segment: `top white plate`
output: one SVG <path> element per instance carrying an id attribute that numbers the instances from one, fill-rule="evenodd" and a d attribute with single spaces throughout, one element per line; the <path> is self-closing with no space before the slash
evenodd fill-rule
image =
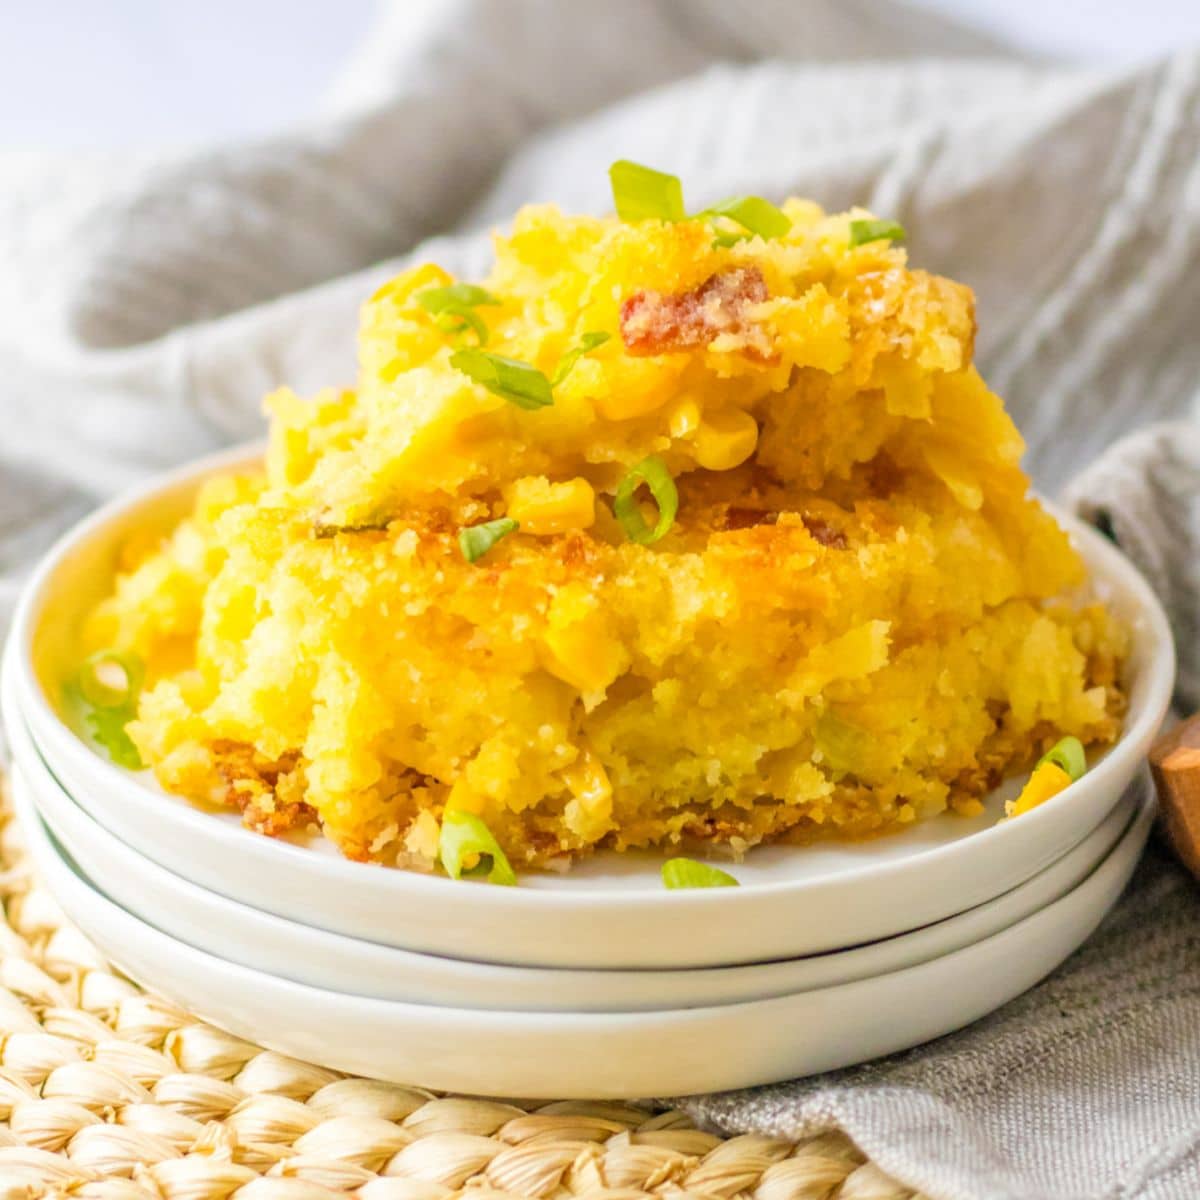
<path id="1" fill-rule="evenodd" d="M 1044 869 L 1092 831 L 1114 805 L 1149 746 L 1166 710 L 1174 675 L 1173 647 L 1164 614 L 1144 581 L 1113 545 L 1069 517 L 1061 517 L 1091 568 L 1094 589 L 1130 623 L 1135 638 L 1129 672 L 1131 704 L 1123 737 L 1078 784 L 1017 821 L 997 824 L 1003 801 L 995 795 L 981 818 L 939 817 L 900 835 L 855 844 L 756 848 L 736 870 L 741 888 L 668 892 L 661 887 L 658 856 L 598 854 L 566 875 L 526 874 L 515 889 L 349 863 L 326 846 L 304 847 L 259 837 L 242 829 L 234 817 L 205 810 L 160 791 L 149 774 L 125 771 L 106 761 L 61 721 L 50 699 L 77 663 L 74 634 L 82 613 L 108 586 L 123 538 L 149 524 L 167 528 L 185 512 L 200 481 L 217 470 L 250 465 L 255 456 L 242 447 L 175 472 L 100 510 L 59 542 L 47 556 L 21 599 L 8 652 L 14 699 L 49 767 L 76 801 L 100 823 L 148 857 L 195 883 L 282 917 L 404 948 L 483 961 L 554 967 L 629 968 L 702 967 L 796 957 L 871 941 L 923 926 L 992 899 Z"/>

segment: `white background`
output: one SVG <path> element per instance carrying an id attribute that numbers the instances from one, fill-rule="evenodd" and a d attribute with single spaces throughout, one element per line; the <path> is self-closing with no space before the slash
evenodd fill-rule
<path id="1" fill-rule="evenodd" d="M 443 0 L 0 0 L 0 149 L 103 149 L 194 144 L 268 132 L 310 114 L 355 47 L 366 37 L 379 2 L 402 4 L 414 11 Z M 950 13 L 1035 54 L 1111 64 L 1134 61 L 1200 40 L 1200 0 L 918 0 L 923 6 Z M 600 4 L 604 0 L 561 0 Z"/>

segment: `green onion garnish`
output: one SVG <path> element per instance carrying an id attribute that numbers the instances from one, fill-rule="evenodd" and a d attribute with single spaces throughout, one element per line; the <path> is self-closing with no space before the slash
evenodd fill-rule
<path id="1" fill-rule="evenodd" d="M 107 752 L 115 764 L 131 769 L 141 769 L 143 764 L 138 751 L 126 731 L 126 725 L 135 718 L 137 697 L 144 677 L 144 667 L 136 656 L 105 650 L 90 656 L 82 666 L 72 689 L 84 709 L 84 720 L 92 736 Z"/>
<path id="2" fill-rule="evenodd" d="M 462 528 L 459 533 L 459 545 L 464 558 L 470 563 L 474 563 L 485 554 L 501 539 L 519 528 L 519 523 L 511 518 L 505 517 L 477 525 Z"/>
<path id="3" fill-rule="evenodd" d="M 663 883 L 669 889 L 725 887 L 739 886 L 739 881 L 728 873 L 714 866 L 684 857 L 668 859 L 663 865 L 661 872 Z"/>
<path id="4" fill-rule="evenodd" d="M 462 309 L 447 309 L 435 316 L 435 325 L 444 332 L 455 335 L 463 333 L 469 327 L 475 334 L 479 345 L 486 345 L 489 335 L 486 324 L 481 317 L 474 309 L 464 308 Z"/>
<path id="5" fill-rule="evenodd" d="M 428 312 L 435 313 L 442 311 L 449 305 L 459 305 L 471 307 L 484 306 L 497 306 L 502 302 L 494 295 L 483 288 L 473 284 L 460 282 L 451 285 L 427 288 L 416 294 L 415 298 Z"/>
<path id="6" fill-rule="evenodd" d="M 849 246 L 854 247 L 877 240 L 903 240 L 907 237 L 903 226 L 893 220 L 875 219 L 857 219 L 850 222 L 850 231 Z"/>
<path id="7" fill-rule="evenodd" d="M 144 765 L 136 747 L 126 731 L 126 726 L 136 715 L 136 708 L 131 704 L 120 708 L 100 708 L 88 710 L 85 715 L 86 723 L 93 737 L 107 752 L 111 760 L 117 765 L 133 770 L 141 770 Z"/>
<path id="8" fill-rule="evenodd" d="M 678 508 L 678 492 L 666 465 L 658 455 L 651 455 L 632 468 L 619 485 L 614 500 L 614 512 L 626 535 L 630 540 L 643 545 L 651 544 L 661 539 L 673 525 Z M 643 483 L 648 487 L 657 505 L 659 513 L 658 519 L 653 527 L 648 525 L 642 515 L 636 496 L 637 490 Z"/>
<path id="9" fill-rule="evenodd" d="M 508 886 L 516 885 L 516 876 L 505 854 L 484 822 L 477 815 L 458 809 L 448 809 L 443 816 L 439 840 L 439 857 L 448 875 L 455 880 L 465 877 L 485 876 L 490 883 Z M 469 866 L 465 864 L 472 859 L 478 860 Z"/>
<path id="10" fill-rule="evenodd" d="M 734 222 L 750 233 L 765 239 L 782 236 L 791 229 L 791 221 L 778 207 L 765 199 L 755 196 L 741 196 L 725 200 L 704 210 L 698 217 L 724 217 Z"/>
<path id="11" fill-rule="evenodd" d="M 671 222 L 685 220 L 685 213 L 682 185 L 678 177 L 664 173 L 628 160 L 619 160 L 611 165 L 609 172 L 615 211 L 622 221 L 631 222 L 647 219 L 656 219 Z"/>
<path id="12" fill-rule="evenodd" d="M 451 355 L 450 364 L 493 393 L 526 410 L 533 410 L 554 404 L 550 380 L 540 371 L 528 363 L 476 349 L 462 349 Z"/>
<path id="13" fill-rule="evenodd" d="M 591 331 L 583 334 L 579 343 L 564 354 L 559 362 L 554 375 L 551 380 L 551 386 L 555 387 L 565 379 L 579 359 L 594 349 L 610 340 L 611 335 L 603 331 Z"/>
<path id="14" fill-rule="evenodd" d="M 1084 748 L 1079 739 L 1073 736 L 1068 736 L 1056 743 L 1039 761 L 1037 766 L 1050 762 L 1060 767 L 1070 778 L 1072 782 L 1079 780 L 1086 772 L 1087 766 Z"/>
<path id="15" fill-rule="evenodd" d="M 741 232 L 720 232 L 714 235 L 712 246 L 714 249 L 721 248 L 728 248 L 740 242 L 748 240 L 754 235 L 743 231 Z"/>
<path id="16" fill-rule="evenodd" d="M 469 283 L 457 283 L 449 286 L 428 288 L 416 294 L 415 298 L 419 304 L 435 317 L 437 325 L 447 332 L 458 333 L 470 327 L 475 333 L 481 346 L 487 343 L 488 331 L 483 320 L 475 310 L 477 306 L 501 304 L 499 300 L 485 289 Z"/>
<path id="17" fill-rule="evenodd" d="M 120 708 L 130 703 L 139 689 L 144 676 L 144 667 L 136 657 L 109 650 L 94 653 L 84 663 L 79 672 L 79 689 L 84 699 L 93 707 L 107 709 Z"/>

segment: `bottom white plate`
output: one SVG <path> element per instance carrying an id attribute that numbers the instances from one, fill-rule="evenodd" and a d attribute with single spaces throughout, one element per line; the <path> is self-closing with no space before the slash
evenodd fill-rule
<path id="1" fill-rule="evenodd" d="M 1136 865 L 1154 817 L 1149 795 L 1120 843 L 1083 883 L 1063 897 L 1008 929 L 953 953 L 889 974 L 766 1000 L 704 1008 L 618 1014 L 523 1012 L 442 1008 L 352 996 L 287 981 L 195 949 L 130 915 L 91 886 L 75 869 L 40 820 L 26 789 L 16 793 L 17 808 L 34 861 L 67 914 L 112 960 L 145 986 L 161 992 L 209 1021 L 274 1050 L 353 1073 L 460 1092 L 520 1097 L 617 1098 L 694 1093 L 754 1085 L 834 1069 L 915 1045 L 968 1024 L 1026 990 L 1059 964 L 1088 936 L 1120 894 Z"/>

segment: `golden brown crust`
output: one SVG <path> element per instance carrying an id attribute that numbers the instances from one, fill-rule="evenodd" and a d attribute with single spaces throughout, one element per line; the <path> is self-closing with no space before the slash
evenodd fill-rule
<path id="1" fill-rule="evenodd" d="M 852 323 L 852 337 L 860 351 L 866 352 L 864 361 L 893 352 L 915 357 L 921 345 L 933 335 L 941 334 L 957 342 L 961 348 L 963 367 L 972 362 L 977 328 L 974 293 L 967 285 L 919 269 L 915 270 L 897 266 L 858 274 L 847 283 L 843 294 L 856 318 Z"/>
<path id="2" fill-rule="evenodd" d="M 286 836 L 318 822 L 316 811 L 304 801 L 284 798 L 290 793 L 303 792 L 303 785 L 297 786 L 296 773 L 303 769 L 300 750 L 292 750 L 276 760 L 269 760 L 258 754 L 252 745 L 223 740 L 213 744 L 216 768 L 226 785 L 225 802 L 241 812 L 243 823 L 247 828 L 270 837 Z"/>

